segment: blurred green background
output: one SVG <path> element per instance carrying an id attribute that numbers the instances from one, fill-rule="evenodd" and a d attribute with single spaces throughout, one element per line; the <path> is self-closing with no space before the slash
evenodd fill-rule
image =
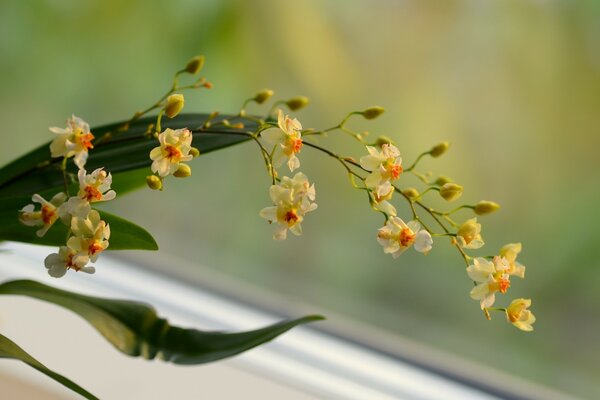
<path id="1" fill-rule="evenodd" d="M 528 268 L 526 281 L 514 279 L 508 297 L 531 297 L 538 320 L 533 334 L 525 334 L 506 324 L 500 314 L 487 323 L 468 293 L 471 287 L 458 254 L 440 240 L 427 258 L 410 251 L 397 260 L 383 254 L 374 237 L 382 218 L 370 211 L 363 194 L 352 190 L 338 164 L 305 147 L 301 153 L 302 169 L 316 183 L 318 211 L 306 217 L 303 236 L 280 243 L 271 240 L 272 228 L 257 215 L 267 205 L 269 180 L 256 147 L 250 143 L 205 156 L 193 162 L 194 177 L 183 181 L 169 180 L 166 192 L 141 191 L 118 199 L 106 207 L 150 229 L 161 245 L 164 270 L 198 278 L 208 269 L 283 294 L 289 300 L 312 304 L 312 311 L 339 313 L 531 380 L 584 397 L 598 398 L 600 271 L 598 258 L 600 186 L 597 163 L 600 144 L 600 2 L 592 1 L 301 1 L 49 1 L 0 2 L 0 116 L 3 128 L 0 162 L 5 163 L 51 138 L 48 126 L 61 126 L 73 112 L 94 126 L 127 118 L 135 111 L 154 102 L 168 86 L 173 72 L 198 53 L 207 55 L 205 73 L 215 88 L 186 96 L 186 111 L 237 111 L 242 101 L 264 87 L 272 88 L 280 99 L 300 94 L 310 97 L 312 106 L 296 114 L 305 127 L 327 127 L 337 123 L 347 112 L 376 104 L 386 107 L 387 114 L 368 124 L 357 119 L 351 126 L 394 138 L 407 162 L 442 139 L 452 142 L 451 151 L 440 160 L 425 159 L 421 170 L 449 175 L 465 186 L 464 201 L 492 199 L 503 205 L 500 213 L 482 218 L 488 254 L 509 242 L 522 241 L 525 247 L 520 259 Z M 360 156 L 365 150 L 339 133 L 318 142 L 347 155 Z M 177 261 L 194 263 L 197 267 L 180 269 Z"/>

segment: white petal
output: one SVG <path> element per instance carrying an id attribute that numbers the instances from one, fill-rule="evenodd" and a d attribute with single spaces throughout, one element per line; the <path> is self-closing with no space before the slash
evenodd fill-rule
<path id="1" fill-rule="evenodd" d="M 272 222 L 277 220 L 277 207 L 264 207 L 259 213 L 260 216 Z"/>
<path id="2" fill-rule="evenodd" d="M 87 150 L 78 151 L 74 158 L 74 163 L 80 168 L 84 168 L 85 165 L 88 157 L 88 153 Z"/>
<path id="3" fill-rule="evenodd" d="M 289 158 L 287 165 L 291 172 L 300 167 L 300 162 L 297 156 L 293 155 Z"/>
<path id="4" fill-rule="evenodd" d="M 414 245 L 415 250 L 424 254 L 427 254 L 432 248 L 433 240 L 430 234 L 425 230 L 421 230 L 417 232 L 415 240 Z"/>
<path id="5" fill-rule="evenodd" d="M 277 128 L 271 128 L 261 132 L 261 136 L 264 140 L 266 142 L 271 145 L 273 145 L 280 144 L 284 142 L 286 138 L 286 134 L 279 129 Z"/>

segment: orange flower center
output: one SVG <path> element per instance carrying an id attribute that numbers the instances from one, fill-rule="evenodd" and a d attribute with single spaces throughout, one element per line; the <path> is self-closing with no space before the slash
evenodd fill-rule
<path id="1" fill-rule="evenodd" d="M 93 148 L 92 142 L 95 138 L 93 134 L 92 133 L 89 133 L 85 134 L 79 135 L 79 141 L 82 147 L 87 150 Z"/>
<path id="2" fill-rule="evenodd" d="M 182 155 L 181 151 L 176 147 L 171 145 L 165 145 L 165 150 L 167 154 L 166 158 L 167 158 L 173 161 L 173 162 L 177 162 L 180 158 Z"/>
<path id="3" fill-rule="evenodd" d="M 509 279 L 503 278 L 502 278 L 499 283 L 499 291 L 502 293 L 506 293 L 506 292 L 510 286 L 510 283 Z"/>
<path id="4" fill-rule="evenodd" d="M 399 238 L 398 240 L 401 245 L 401 246 L 406 247 L 410 246 L 415 239 L 415 234 L 412 230 L 408 228 L 404 228 L 400 233 Z"/>
<path id="5" fill-rule="evenodd" d="M 287 211 L 284 216 L 284 221 L 290 226 L 294 225 L 298 220 L 299 218 L 295 211 L 293 210 L 289 210 L 291 211 Z"/>
<path id="6" fill-rule="evenodd" d="M 510 286 L 510 281 L 508 278 L 502 277 L 500 278 L 495 278 L 495 280 L 488 285 L 490 292 L 493 292 L 498 291 L 502 293 L 506 293 Z"/>
<path id="7" fill-rule="evenodd" d="M 293 152 L 296 153 L 300 152 L 301 149 L 303 145 L 303 143 L 302 139 L 294 139 L 292 149 L 293 147 Z"/>
<path id="8" fill-rule="evenodd" d="M 88 247 L 88 253 L 92 256 L 97 253 L 103 251 L 104 249 L 97 241 L 93 241 Z"/>
<path id="9" fill-rule="evenodd" d="M 401 165 L 397 164 L 394 163 L 394 159 L 389 159 L 384 163 L 384 167 L 386 171 L 385 176 L 386 174 L 389 179 L 394 180 L 398 179 L 403 171 L 403 169 Z"/>
<path id="10" fill-rule="evenodd" d="M 42 219 L 45 225 L 48 225 L 55 221 L 56 215 L 56 209 L 53 207 L 47 205 L 43 205 L 41 209 L 41 213 Z"/>
<path id="11" fill-rule="evenodd" d="M 91 185 L 87 185 L 84 189 L 85 193 L 83 198 L 89 201 L 96 200 L 101 200 L 102 198 L 102 194 L 96 187 Z"/>

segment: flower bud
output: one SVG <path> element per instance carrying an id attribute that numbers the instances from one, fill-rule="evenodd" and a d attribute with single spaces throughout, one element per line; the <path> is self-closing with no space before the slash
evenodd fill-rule
<path id="1" fill-rule="evenodd" d="M 449 147 L 450 144 L 446 141 L 445 141 L 438 144 L 431 149 L 429 153 L 432 157 L 436 158 L 442 155 L 446 152 Z"/>
<path id="2" fill-rule="evenodd" d="M 200 153 L 199 149 L 195 148 L 196 147 L 191 147 L 189 153 L 191 155 L 195 158 L 199 156 L 200 154 Z"/>
<path id="3" fill-rule="evenodd" d="M 440 188 L 439 192 L 441 196 L 447 201 L 453 201 L 459 198 L 462 194 L 463 190 L 463 186 L 453 183 L 446 183 Z"/>
<path id="4" fill-rule="evenodd" d="M 172 175 L 179 178 L 183 178 L 191 176 L 191 168 L 186 164 L 180 164 L 178 168 Z"/>
<path id="5" fill-rule="evenodd" d="M 419 196 L 419 192 L 414 188 L 413 187 L 409 187 L 409 188 L 404 189 L 403 188 L 402 193 L 410 199 L 415 199 Z"/>
<path id="6" fill-rule="evenodd" d="M 158 190 L 162 189 L 162 181 L 158 176 L 154 175 L 151 175 L 146 177 L 146 182 L 148 187 L 153 190 Z"/>
<path id="7" fill-rule="evenodd" d="M 476 236 L 480 234 L 481 230 L 481 224 L 478 224 L 476 218 L 473 218 L 466 221 L 458 227 L 457 235 L 463 238 L 468 243 L 473 240 Z"/>
<path id="8" fill-rule="evenodd" d="M 254 101 L 258 104 L 262 104 L 266 101 L 273 96 L 274 92 L 272 90 L 268 89 L 264 89 L 256 94 L 254 98 Z"/>
<path id="9" fill-rule="evenodd" d="M 205 60 L 205 56 L 201 55 L 193 58 L 188 62 L 185 68 L 185 71 L 191 74 L 197 74 L 203 68 Z"/>
<path id="10" fill-rule="evenodd" d="M 177 116 L 184 107 L 184 96 L 181 94 L 171 94 L 167 99 L 166 104 L 164 108 L 166 115 L 170 118 Z"/>
<path id="11" fill-rule="evenodd" d="M 378 106 L 374 106 L 369 108 L 368 108 L 362 112 L 362 114 L 364 118 L 369 120 L 374 119 L 381 115 L 386 110 L 382 107 Z"/>
<path id="12" fill-rule="evenodd" d="M 452 179 L 448 177 L 444 176 L 439 176 L 434 183 L 436 185 L 441 187 L 442 186 L 447 183 L 451 183 L 452 181 Z"/>
<path id="13" fill-rule="evenodd" d="M 383 146 L 381 145 L 388 144 L 386 145 L 393 144 L 392 140 L 389 137 L 381 135 L 376 139 L 375 144 L 376 146 L 381 148 Z"/>
<path id="14" fill-rule="evenodd" d="M 309 100 L 307 97 L 303 96 L 298 96 L 290 99 L 285 103 L 288 108 L 292 111 L 295 111 L 300 109 L 304 107 L 309 104 Z"/>
<path id="15" fill-rule="evenodd" d="M 501 207 L 498 203 L 491 201 L 487 201 L 483 200 L 479 202 L 474 206 L 474 212 L 478 215 L 484 215 L 492 213 L 496 211 Z"/>

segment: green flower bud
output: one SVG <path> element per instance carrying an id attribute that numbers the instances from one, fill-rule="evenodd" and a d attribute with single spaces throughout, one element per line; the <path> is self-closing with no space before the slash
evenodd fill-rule
<path id="1" fill-rule="evenodd" d="M 191 176 L 191 168 L 186 164 L 180 164 L 178 168 L 172 175 L 179 178 L 183 178 Z"/>
<path id="2" fill-rule="evenodd" d="M 433 147 L 430 151 L 430 155 L 435 158 L 436 158 L 442 155 L 446 152 L 449 147 L 450 144 L 445 141 L 440 143 Z"/>
<path id="3" fill-rule="evenodd" d="M 304 107 L 309 104 L 309 100 L 307 97 L 303 96 L 298 96 L 290 99 L 285 103 L 288 108 L 292 111 L 295 111 L 300 109 Z"/>
<path id="4" fill-rule="evenodd" d="M 158 190 L 162 189 L 162 181 L 158 176 L 154 175 L 151 175 L 146 177 L 146 182 L 148 187 L 153 190 Z"/>
<path id="5" fill-rule="evenodd" d="M 168 96 L 166 104 L 164 108 L 166 115 L 170 118 L 177 116 L 184 107 L 184 96 L 181 94 L 173 94 Z"/>
<path id="6" fill-rule="evenodd" d="M 268 89 L 264 89 L 256 94 L 254 98 L 254 101 L 258 104 L 262 104 L 266 101 L 273 96 L 274 92 L 272 90 Z"/>
<path id="7" fill-rule="evenodd" d="M 403 188 L 402 193 L 410 199 L 415 199 L 419 196 L 419 192 L 414 188 L 413 187 L 409 187 L 409 188 L 404 189 Z"/>
<path id="8" fill-rule="evenodd" d="M 452 181 L 452 179 L 448 177 L 444 176 L 439 176 L 434 183 L 436 185 L 441 187 L 442 186 L 447 183 L 453 182 Z"/>
<path id="9" fill-rule="evenodd" d="M 203 68 L 205 60 L 205 56 L 201 55 L 193 58 L 188 62 L 185 68 L 185 71 L 191 74 L 197 74 Z"/>
<path id="10" fill-rule="evenodd" d="M 383 144 L 393 144 L 392 140 L 389 137 L 381 135 L 376 139 L 375 144 L 376 146 L 381 148 Z"/>
<path id="11" fill-rule="evenodd" d="M 199 156 L 200 154 L 200 152 L 198 148 L 192 147 L 189 152 L 189 154 L 193 156 L 195 158 Z"/>
<path id="12" fill-rule="evenodd" d="M 386 110 L 382 107 L 378 106 L 374 106 L 369 108 L 368 108 L 362 112 L 362 114 L 364 118 L 369 120 L 374 119 L 381 115 Z"/>
<path id="13" fill-rule="evenodd" d="M 446 183 L 440 188 L 439 192 L 442 197 L 447 201 L 453 201 L 457 199 L 462 195 L 463 191 L 463 186 L 453 183 Z"/>
<path id="14" fill-rule="evenodd" d="M 474 206 L 474 212 L 478 215 L 484 215 L 492 213 L 496 211 L 501 207 L 498 203 L 491 201 L 487 201 L 483 200 L 479 202 Z"/>

